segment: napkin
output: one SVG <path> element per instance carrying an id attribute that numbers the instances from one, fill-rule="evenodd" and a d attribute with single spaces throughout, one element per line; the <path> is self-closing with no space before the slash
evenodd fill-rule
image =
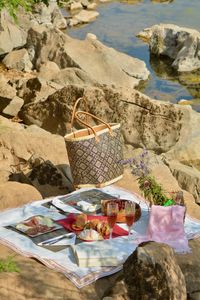
<path id="1" fill-rule="evenodd" d="M 176 205 L 164 207 L 165 206 L 152 205 L 151 210 L 149 222 L 147 230 L 146 235 L 137 239 L 138 242 L 151 241 L 159 242 L 161 243 L 165 243 L 172 247 L 177 252 L 182 253 L 186 252 L 190 252 L 190 249 L 188 245 L 188 241 L 184 229 L 184 220 L 185 208 L 184 206 Z"/>

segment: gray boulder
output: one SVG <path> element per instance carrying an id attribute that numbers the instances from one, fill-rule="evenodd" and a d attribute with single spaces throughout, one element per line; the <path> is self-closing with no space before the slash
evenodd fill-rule
<path id="1" fill-rule="evenodd" d="M 16 93 L 17 93 L 15 88 L 10 84 L 9 85 L 9 81 L 4 75 L 0 75 L 0 112 L 3 113 L 13 116 L 17 115 L 18 112 L 21 108 L 24 102 L 22 98 L 17 97 Z"/>
<path id="2" fill-rule="evenodd" d="M 12 116 L 17 116 L 17 115 L 22 107 L 24 103 L 24 100 L 20 98 L 17 96 L 16 95 L 4 109 L 2 112 L 7 115 Z"/>
<path id="3" fill-rule="evenodd" d="M 59 9 L 56 0 L 50 0 L 48 6 L 47 6 L 43 3 L 38 3 L 34 5 L 34 11 L 33 9 L 34 14 L 33 17 L 34 21 L 38 23 L 39 24 L 44 24 L 48 25 L 52 24 L 55 27 L 60 29 L 64 29 L 68 26 L 67 25 L 66 21 Z"/>
<path id="4" fill-rule="evenodd" d="M 95 20 L 99 15 L 100 14 L 96 11 L 91 11 L 81 10 L 78 14 L 74 15 L 73 18 L 74 19 L 78 21 L 78 24 L 87 23 L 89 23 Z"/>
<path id="5" fill-rule="evenodd" d="M 28 31 L 27 48 L 30 49 L 34 53 L 32 61 L 33 65 L 37 69 L 48 60 L 55 62 L 61 69 L 69 67 L 75 67 L 81 69 L 87 73 L 89 77 L 96 80 L 100 84 L 106 84 L 110 86 L 112 85 L 132 88 L 138 85 L 141 80 L 147 80 L 149 72 L 146 68 L 145 63 L 135 58 L 133 58 L 125 54 L 108 47 L 99 42 L 94 35 L 90 35 L 83 41 L 77 40 L 70 37 L 57 30 L 43 26 L 34 26 Z"/>
<path id="6" fill-rule="evenodd" d="M 54 82 L 60 85 L 65 86 L 70 84 L 74 84 L 87 85 L 92 86 L 97 85 L 97 82 L 89 76 L 86 72 L 79 68 L 72 67 L 68 68 L 60 69 L 56 63 L 51 61 L 47 61 L 47 62 L 41 65 L 40 70 L 38 76 L 43 79 Z"/>
<path id="7" fill-rule="evenodd" d="M 159 24 L 145 29 L 137 35 L 146 40 L 149 44 L 150 52 L 158 56 L 163 55 L 167 56 L 172 59 L 172 67 L 176 68 L 180 72 L 184 72 L 196 70 L 200 68 L 200 32 L 196 30 L 191 29 L 177 26 L 172 24 Z"/>
<path id="8" fill-rule="evenodd" d="M 193 195 L 197 204 L 200 204 L 200 172 L 196 169 L 192 167 L 182 164 L 176 161 L 168 161 L 168 164 L 171 171 L 173 175 L 177 180 L 181 188 L 188 191 L 189 192 Z"/>
<path id="9" fill-rule="evenodd" d="M 71 11 L 82 10 L 83 8 L 82 4 L 79 2 L 71 2 L 69 6 L 69 8 Z"/>
<path id="10" fill-rule="evenodd" d="M 185 111 L 185 122 L 182 123 L 182 126 L 180 138 L 174 147 L 171 148 L 166 155 L 167 158 L 173 160 L 177 160 L 185 165 L 195 167 L 199 172 L 200 170 L 200 151 L 199 153 L 200 145 L 200 129 L 199 124 L 200 120 L 200 114 L 194 111 L 188 106 L 182 106 L 182 110 Z"/>
<path id="11" fill-rule="evenodd" d="M 30 126 L 26 128 L 22 125 L 11 121 L 1 116 L 0 119 L 0 142 L 1 146 L 0 149 L 1 165 L 1 169 L 10 172 L 17 172 L 20 165 L 25 166 L 30 157 L 35 154 L 40 157 L 44 160 L 50 160 L 54 165 L 68 164 L 67 154 L 64 139 L 60 136 L 51 134 L 40 128 L 36 126 Z"/>
<path id="12" fill-rule="evenodd" d="M 21 71 L 29 72 L 32 68 L 32 64 L 30 60 L 29 55 L 26 49 L 19 49 L 21 50 L 16 50 L 12 51 L 8 54 L 7 54 L 3 60 L 3 62 L 8 69 L 15 69 Z"/>
<path id="13" fill-rule="evenodd" d="M 33 155 L 27 162 L 27 164 L 23 164 L 19 165 L 18 169 L 18 173 L 13 173 L 15 174 L 10 175 L 10 180 L 32 185 L 39 191 L 43 198 L 60 195 L 62 194 L 66 194 L 73 191 L 72 180 L 69 165 L 68 168 L 68 173 L 70 173 L 70 176 L 65 176 L 61 169 L 60 169 L 49 160 L 44 160 L 40 157 L 37 157 L 37 155 Z M 64 168 L 66 169 L 67 164 Z"/>
<path id="14" fill-rule="evenodd" d="M 9 181 L 0 184 L 0 192 L 1 196 L 0 203 L 0 211 L 5 209 L 18 207 L 37 200 L 42 200 L 42 196 L 36 188 L 30 185 L 17 182 L 13 182 Z"/>
<path id="15" fill-rule="evenodd" d="M 191 253 L 183 254 L 180 255 L 178 254 L 175 255 L 178 263 L 185 278 L 188 297 L 188 299 L 192 300 L 196 300 L 200 299 L 200 293 L 199 289 L 200 283 L 200 244 L 199 246 L 200 239 L 198 238 L 196 239 L 190 240 L 189 245 L 191 248 Z"/>
<path id="16" fill-rule="evenodd" d="M 66 29 L 67 25 L 67 21 L 66 20 L 63 16 L 59 8 L 57 7 L 55 7 L 51 15 L 52 19 L 51 20 L 54 26 L 59 29 L 61 30 Z"/>
<path id="17" fill-rule="evenodd" d="M 21 117 L 40 123 L 42 127 L 55 115 L 58 122 L 54 132 L 65 134 L 65 132 L 59 130 L 64 128 L 64 125 L 71 120 L 71 110 L 76 99 L 84 95 L 86 98 L 91 112 L 109 122 L 121 122 L 122 126 L 122 131 L 124 138 L 126 144 L 132 145 L 136 148 L 140 148 L 145 147 L 158 153 L 167 152 L 172 149 L 176 150 L 178 145 L 184 147 L 186 140 L 192 135 L 199 133 L 199 114 L 194 112 L 190 108 L 154 100 L 133 89 L 122 90 L 105 87 L 101 88 L 93 87 L 86 87 L 82 85 L 69 85 L 54 93 L 43 101 L 33 102 L 23 107 L 22 113 Z"/>
<path id="18" fill-rule="evenodd" d="M 8 81 L 9 81 L 4 75 L 0 74 L 0 96 L 1 106 L 2 108 L 2 103 L 7 101 L 9 103 L 10 100 L 15 96 L 16 96 L 16 92 L 15 88 L 10 85 Z"/>
<path id="19" fill-rule="evenodd" d="M 0 13 L 0 56 L 5 54 L 8 53 L 14 49 L 21 47 L 23 47 L 26 43 L 26 39 L 27 35 L 25 31 L 23 30 L 16 24 L 14 22 L 8 14 L 6 10 L 2 10 Z"/>
<path id="20" fill-rule="evenodd" d="M 116 284 L 106 293 L 111 299 L 142 300 L 146 300 L 150 299 L 154 300 L 182 300 L 187 299 L 185 278 L 176 260 L 173 250 L 167 245 L 153 242 L 140 244 L 132 254 L 128 257 L 123 266 L 123 275 L 117 279 Z"/>
<path id="21" fill-rule="evenodd" d="M 60 69 L 56 63 L 51 61 L 46 61 L 45 63 L 41 65 L 38 76 L 45 79 L 46 80 L 52 80 L 52 78 L 57 77 L 55 76 L 59 73 Z"/>
<path id="22" fill-rule="evenodd" d="M 66 68 L 61 70 L 51 78 L 52 81 L 64 86 L 66 86 L 72 84 L 85 85 L 89 86 L 93 86 L 98 85 L 96 81 L 89 76 L 86 72 L 81 69 L 77 68 Z"/>
<path id="23" fill-rule="evenodd" d="M 37 102 L 45 100 L 47 97 L 56 91 L 64 87 L 52 81 L 45 80 L 44 77 L 48 73 L 42 73 L 45 75 L 31 78 L 27 78 L 19 80 L 13 81 L 13 84 L 15 84 L 17 91 L 17 95 L 23 99 L 25 103 L 26 104 L 30 102 Z"/>

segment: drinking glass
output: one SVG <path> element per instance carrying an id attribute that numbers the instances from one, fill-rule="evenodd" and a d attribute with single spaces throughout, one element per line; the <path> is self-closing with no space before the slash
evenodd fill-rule
<path id="1" fill-rule="evenodd" d="M 119 210 L 118 208 L 118 204 L 114 201 L 112 201 L 107 204 L 107 217 L 108 223 L 110 230 L 110 235 L 109 239 L 112 239 L 112 236 L 113 228 L 115 224 L 117 219 L 117 215 Z"/>
<path id="2" fill-rule="evenodd" d="M 174 199 L 177 205 L 184 205 L 183 191 L 178 191 L 176 192 L 175 193 L 175 199 Z"/>
<path id="3" fill-rule="evenodd" d="M 131 228 L 134 222 L 135 216 L 135 203 L 134 203 L 131 201 L 127 201 L 125 204 L 125 213 L 126 223 L 128 227 L 128 238 L 130 241 L 130 236 Z"/>

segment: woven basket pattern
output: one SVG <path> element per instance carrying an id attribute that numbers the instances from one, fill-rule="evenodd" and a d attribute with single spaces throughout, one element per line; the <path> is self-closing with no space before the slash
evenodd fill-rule
<path id="1" fill-rule="evenodd" d="M 114 181 L 115 178 L 117 178 L 123 174 L 123 166 L 118 162 L 123 158 L 122 143 L 120 128 L 115 128 L 111 136 L 109 132 L 98 133 L 100 140 L 99 142 L 96 141 L 94 136 L 85 140 L 73 141 L 66 141 L 66 145 L 74 184 L 75 186 L 86 185 L 91 185 L 98 186 L 102 184 L 110 181 Z"/>

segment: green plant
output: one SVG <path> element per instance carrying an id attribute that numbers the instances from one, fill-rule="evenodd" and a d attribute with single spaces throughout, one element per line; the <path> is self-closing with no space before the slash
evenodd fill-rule
<path id="1" fill-rule="evenodd" d="M 164 192 L 162 187 L 156 180 L 153 176 L 148 175 L 146 176 L 141 176 L 137 178 L 139 185 L 139 187 L 143 194 L 145 198 L 149 200 L 150 204 L 163 205 L 165 204 L 168 199 Z"/>
<path id="2" fill-rule="evenodd" d="M 24 8 L 27 11 L 31 11 L 32 9 L 33 4 L 42 2 L 47 5 L 49 4 L 49 0 L 0 0 L 0 11 L 4 8 L 8 11 L 11 16 L 16 20 L 17 18 L 17 12 L 20 7 Z"/>
<path id="3" fill-rule="evenodd" d="M 120 161 L 123 165 L 127 165 L 128 164 L 131 168 L 132 169 L 131 173 L 136 176 L 137 176 L 137 180 L 139 185 L 139 187 L 145 199 L 149 200 L 150 204 L 161 205 L 163 205 L 169 200 L 165 194 L 165 193 L 162 187 L 151 174 L 150 162 L 150 158 L 147 150 L 145 148 L 142 153 L 138 156 L 130 159 Z"/>
<path id="4" fill-rule="evenodd" d="M 13 257 L 10 256 L 5 259 L 0 259 L 0 273 L 3 272 L 18 272 L 20 271 L 16 264 L 13 260 Z"/>

